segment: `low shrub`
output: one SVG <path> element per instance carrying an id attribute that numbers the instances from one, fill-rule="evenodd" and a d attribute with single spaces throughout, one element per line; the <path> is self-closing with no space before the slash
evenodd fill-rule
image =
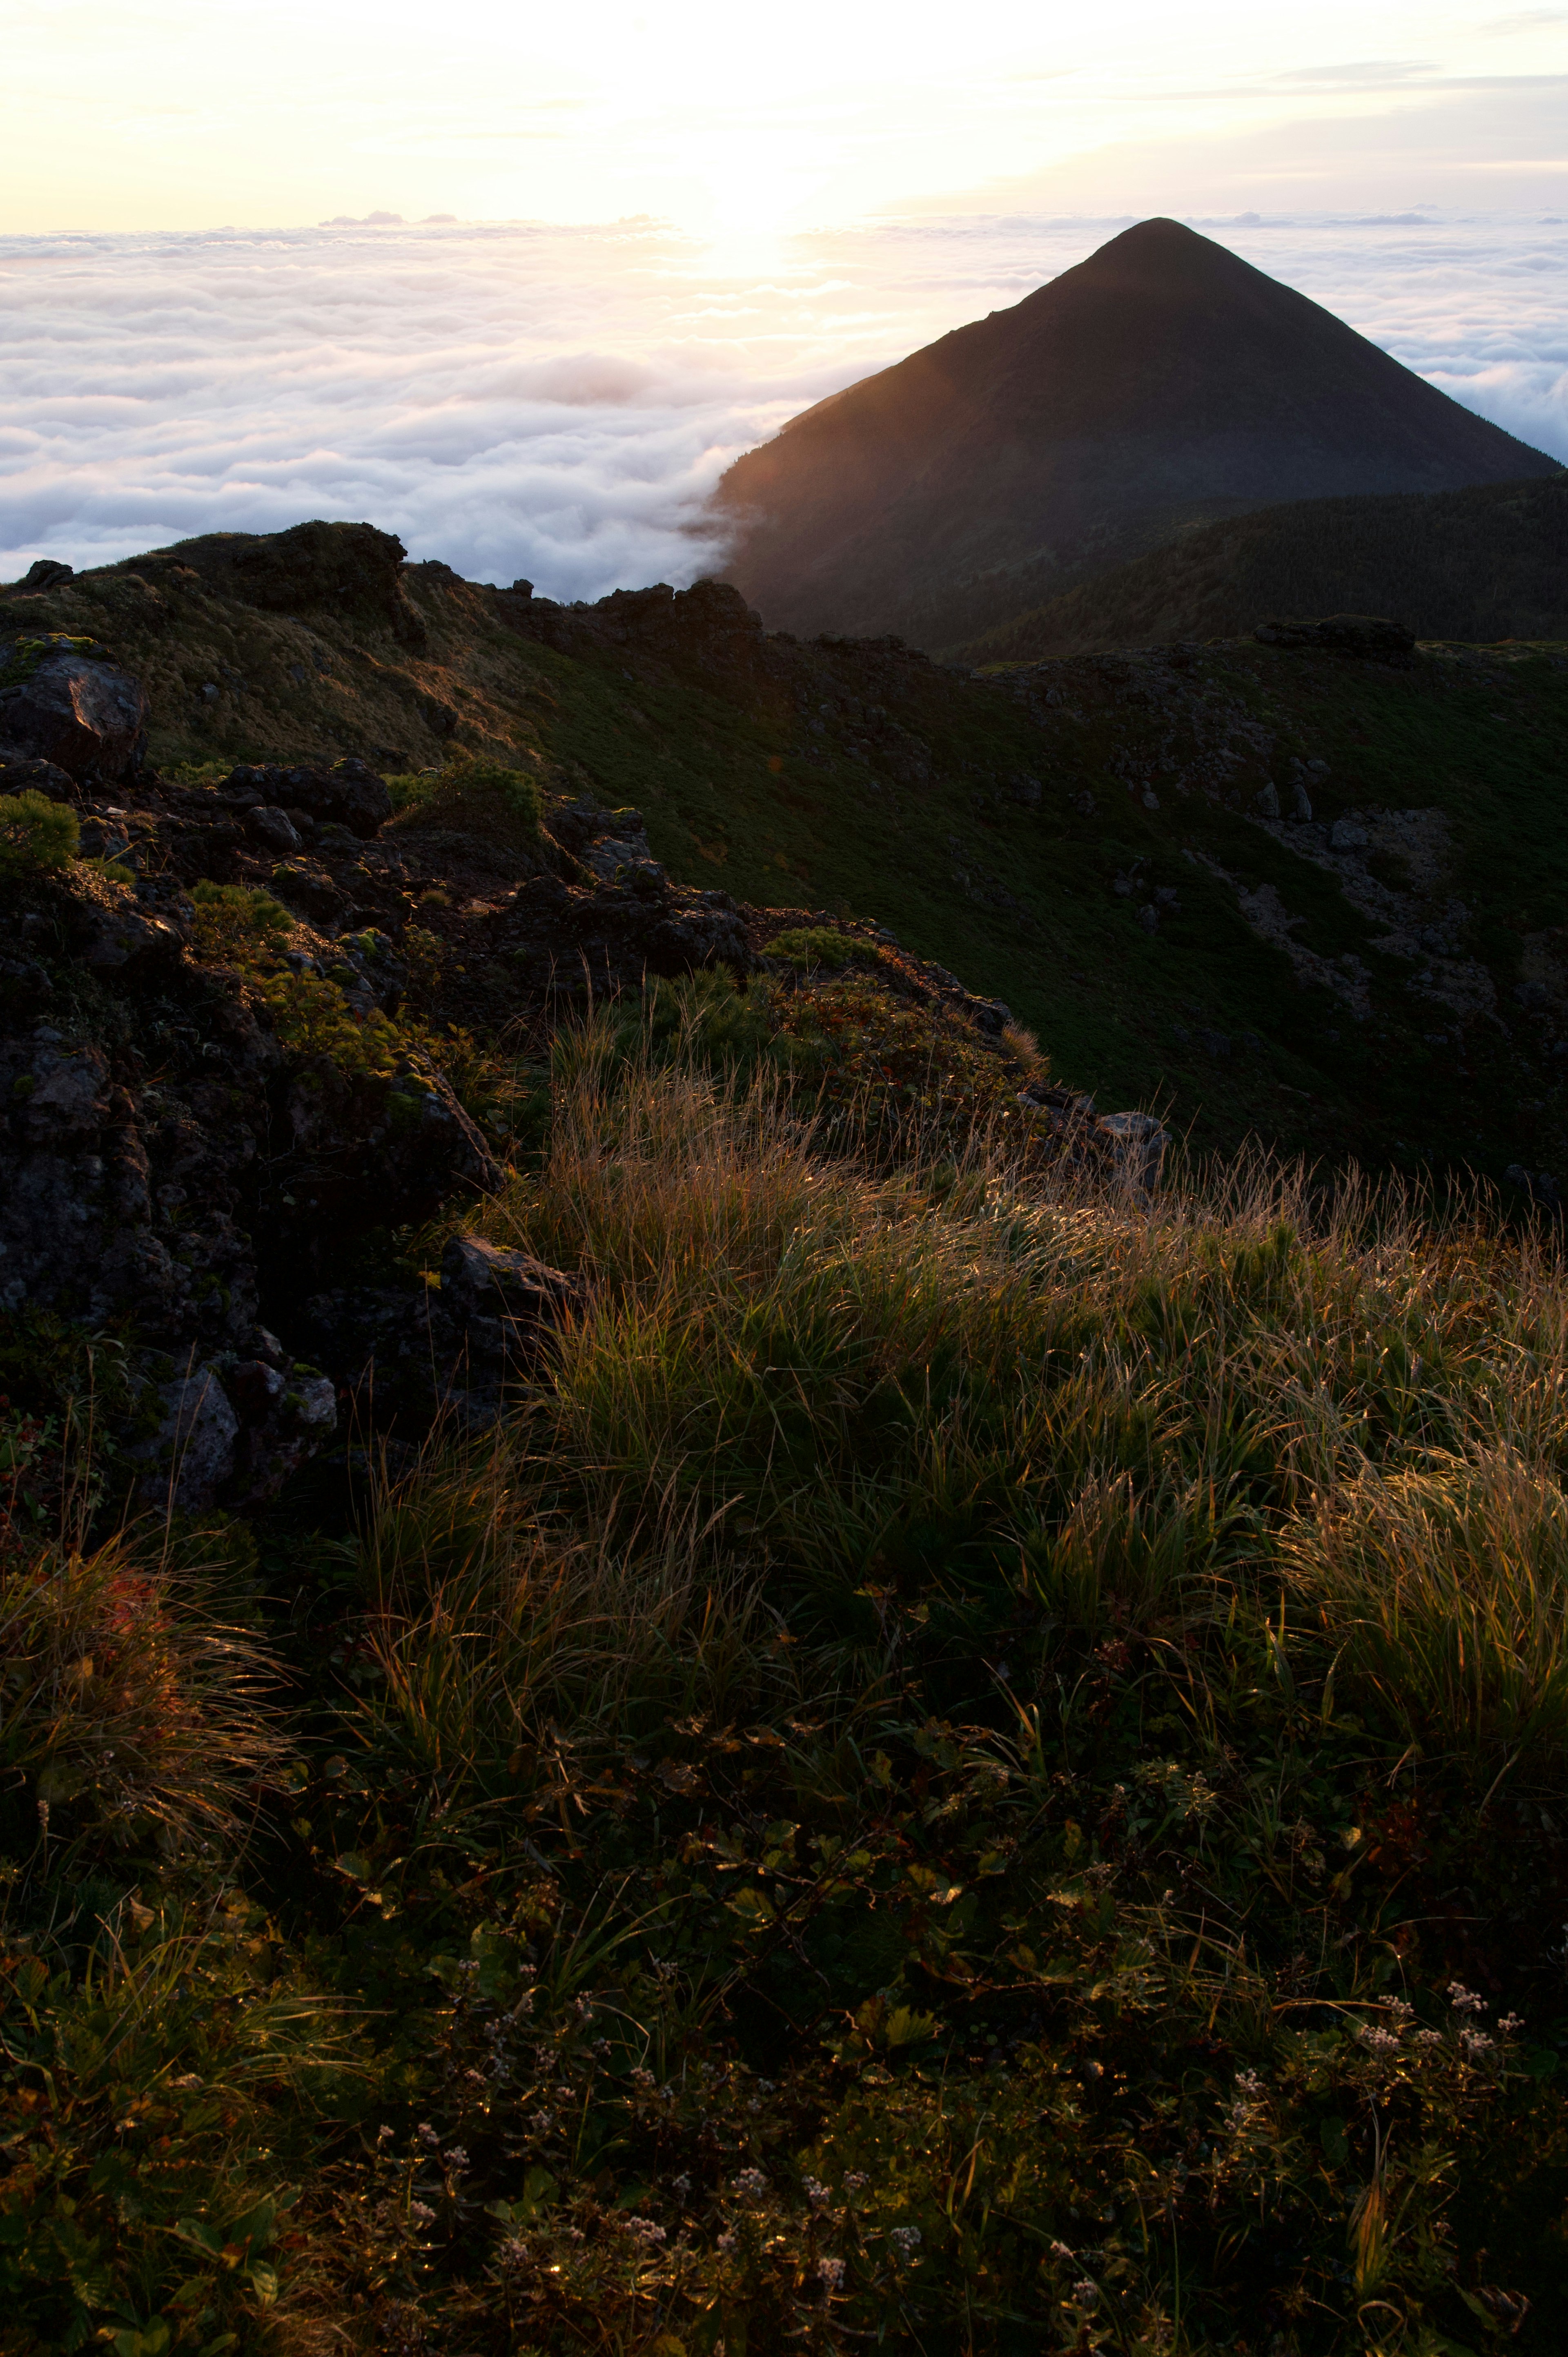
<path id="1" fill-rule="evenodd" d="M 791 928 L 775 935 L 767 945 L 767 956 L 804 969 L 822 967 L 834 973 L 855 962 L 875 965 L 882 957 L 878 945 L 826 927 Z"/>
<path id="2" fill-rule="evenodd" d="M 396 1022 L 374 1009 L 361 1014 L 351 1006 L 338 982 L 309 972 L 274 974 L 263 986 L 263 996 L 271 1013 L 274 1034 L 284 1046 L 301 1058 L 323 1057 L 345 1071 L 391 1074 L 406 1054 L 410 1040 Z"/>
<path id="3" fill-rule="evenodd" d="M 413 828 L 429 825 L 471 831 L 523 847 L 538 838 L 544 803 L 539 782 L 530 772 L 459 749 L 437 770 L 401 774 L 387 780 L 394 808 L 393 828 Z"/>
<path id="4" fill-rule="evenodd" d="M 244 966 L 273 958 L 298 920 L 284 904 L 260 888 L 221 884 L 204 879 L 197 883 L 191 893 L 195 909 L 194 945 L 199 955 Z"/>
<path id="5" fill-rule="evenodd" d="M 30 788 L 15 796 L 0 796 L 0 877 L 17 878 L 31 873 L 59 871 L 69 866 L 80 851 L 80 825 L 74 810 Z"/>

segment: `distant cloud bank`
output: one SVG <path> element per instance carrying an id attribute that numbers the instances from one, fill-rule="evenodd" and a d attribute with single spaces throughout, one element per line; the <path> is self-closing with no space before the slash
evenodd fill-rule
<path id="1" fill-rule="evenodd" d="M 38 554 L 97 564 L 207 530 L 271 531 L 312 515 L 373 522 L 474 578 L 531 577 L 544 594 L 582 598 L 660 578 L 683 583 L 723 563 L 703 504 L 722 468 L 800 408 L 971 317 L 1015 301 L 1124 227 L 1127 221 L 954 216 L 873 222 L 739 256 L 704 249 L 645 220 L 583 230 L 369 214 L 294 231 L 0 239 L 7 339 L 0 374 L 0 578 L 15 578 Z M 1554 218 L 1446 217 L 1421 209 L 1386 217 L 1195 220 L 1194 225 L 1329 307 L 1456 398 L 1568 463 L 1568 246 Z"/>

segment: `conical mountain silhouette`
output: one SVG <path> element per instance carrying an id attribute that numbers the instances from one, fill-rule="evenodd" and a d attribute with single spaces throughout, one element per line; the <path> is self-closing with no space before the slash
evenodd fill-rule
<path id="1" fill-rule="evenodd" d="M 1349 493 L 1436 490 L 1552 473 L 1557 464 L 1451 400 L 1317 305 L 1179 223 L 1156 218 L 1129 230 L 1015 307 L 963 328 L 809 410 L 728 469 L 718 494 L 738 526 L 728 574 L 774 628 L 874 634 L 894 630 L 930 647 L 968 635 L 1198 522 L 1279 501 Z"/>

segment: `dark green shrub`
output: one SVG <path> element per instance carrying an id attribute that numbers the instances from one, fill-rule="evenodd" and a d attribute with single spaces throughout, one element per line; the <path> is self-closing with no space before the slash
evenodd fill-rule
<path id="1" fill-rule="evenodd" d="M 827 927 L 793 928 L 776 935 L 768 946 L 767 955 L 803 968 L 821 966 L 837 972 L 853 962 L 878 963 L 881 954 L 876 946 Z"/>
<path id="2" fill-rule="evenodd" d="M 79 855 L 80 827 L 73 810 L 30 788 L 15 796 L 0 796 L 0 877 L 18 877 L 32 871 L 53 871 L 64 868 Z"/>
<path id="3" fill-rule="evenodd" d="M 459 750 L 442 770 L 397 775 L 387 780 L 397 823 L 467 830 L 520 843 L 532 842 L 538 834 L 542 814 L 542 796 L 537 780 L 526 771 Z"/>
<path id="4" fill-rule="evenodd" d="M 224 885 L 203 879 L 195 886 L 192 896 L 196 909 L 194 943 L 199 955 L 245 964 L 277 951 L 298 920 L 280 902 L 261 888 Z"/>

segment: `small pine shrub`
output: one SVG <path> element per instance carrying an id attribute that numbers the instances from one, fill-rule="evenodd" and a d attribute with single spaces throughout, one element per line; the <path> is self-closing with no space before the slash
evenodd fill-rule
<path id="1" fill-rule="evenodd" d="M 15 796 L 0 796 L 0 877 L 17 877 L 31 872 L 61 870 L 78 856 L 80 846 L 80 826 L 74 811 L 31 788 Z"/>
<path id="2" fill-rule="evenodd" d="M 283 904 L 261 888 L 225 885 L 203 879 L 195 886 L 192 896 L 196 910 L 194 942 L 199 956 L 250 965 L 277 951 L 297 920 Z"/>
<path id="3" fill-rule="evenodd" d="M 818 966 L 839 972 L 853 962 L 878 963 L 881 954 L 876 946 L 827 927 L 800 927 L 779 933 L 768 945 L 768 955 L 803 969 Z"/>
<path id="4" fill-rule="evenodd" d="M 284 973 L 274 975 L 264 986 L 263 995 L 272 1013 L 274 1033 L 282 1044 L 302 1057 L 325 1057 L 344 1071 L 387 1073 L 395 1070 L 407 1044 L 397 1025 L 375 1011 L 360 1017 L 350 1007 L 338 984 L 316 974 Z"/>

